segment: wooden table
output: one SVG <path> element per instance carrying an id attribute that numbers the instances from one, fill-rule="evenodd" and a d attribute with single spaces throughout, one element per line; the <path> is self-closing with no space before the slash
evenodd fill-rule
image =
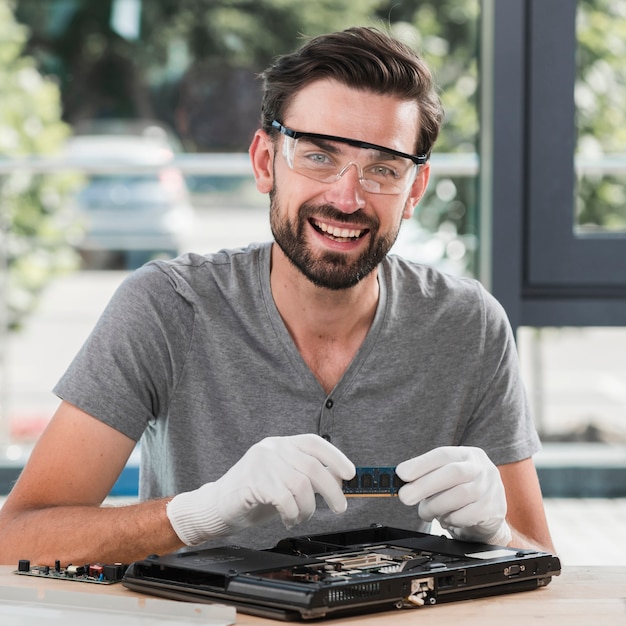
<path id="1" fill-rule="evenodd" d="M 363 616 L 329 619 L 316 624 L 383 626 L 425 626 L 453 624 L 489 626 L 513 626 L 534 624 L 540 620 L 544 623 L 560 626 L 589 626 L 594 624 L 603 626 L 626 625 L 626 565 L 622 567 L 565 567 L 561 575 L 554 578 L 549 586 L 532 591 L 475 600 L 457 602 L 401 611 L 391 611 Z M 77 592 L 99 597 L 106 596 L 112 604 L 116 597 L 135 598 L 147 598 L 143 595 L 128 590 L 119 584 L 109 585 L 95 585 L 16 575 L 12 573 L 14 567 L 0 565 L 0 588 L 11 593 L 12 589 L 37 589 L 40 596 L 49 590 L 71 590 L 70 596 L 76 597 Z M 236 614 L 236 623 L 245 626 L 275 626 L 281 622 L 240 614 Z M 116 619 L 116 625 L 125 623 Z"/>

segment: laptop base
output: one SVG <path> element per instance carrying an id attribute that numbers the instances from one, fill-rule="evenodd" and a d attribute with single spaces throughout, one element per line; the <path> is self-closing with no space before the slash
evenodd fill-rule
<path id="1" fill-rule="evenodd" d="M 127 570 L 121 583 L 130 589 L 172 599 L 200 602 L 218 602 L 235 606 L 241 612 L 284 621 L 297 621 L 385 610 L 414 608 L 446 602 L 531 590 L 549 584 L 552 577 L 561 573 L 558 557 L 547 553 L 466 542 L 409 530 L 374 525 L 369 527 L 331 533 L 287 538 L 268 550 L 252 550 L 235 546 L 179 552 L 135 562 Z"/>

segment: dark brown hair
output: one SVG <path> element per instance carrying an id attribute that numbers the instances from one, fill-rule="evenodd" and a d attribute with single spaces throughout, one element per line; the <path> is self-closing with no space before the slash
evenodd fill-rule
<path id="1" fill-rule="evenodd" d="M 271 126 L 273 119 L 283 122 L 285 113 L 292 99 L 302 88 L 320 79 L 333 79 L 349 87 L 379 94 L 389 95 L 416 102 L 420 113 L 420 128 L 416 143 L 416 154 L 430 154 L 439 132 L 443 117 L 443 112 L 430 70 L 419 56 L 407 46 L 377 29 L 366 27 L 355 27 L 342 31 L 310 38 L 298 51 L 279 57 L 262 75 L 264 91 L 262 105 L 262 128 L 269 133 L 275 133 Z"/>

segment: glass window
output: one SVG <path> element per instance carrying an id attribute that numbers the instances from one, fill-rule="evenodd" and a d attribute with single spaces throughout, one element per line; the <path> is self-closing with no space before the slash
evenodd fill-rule
<path id="1" fill-rule="evenodd" d="M 577 14 L 577 74 L 575 92 L 577 133 L 576 159 L 577 169 L 576 211 L 575 227 L 577 234 L 608 233 L 626 233 L 626 113 L 624 106 L 626 95 L 626 66 L 623 61 L 626 54 L 626 2 L 611 0 L 579 0 Z"/>
<path id="2" fill-rule="evenodd" d="M 183 251 L 206 252 L 270 238 L 266 198 L 256 191 L 246 151 L 259 120 L 260 73 L 276 55 L 300 45 L 300 33 L 312 35 L 358 24 L 388 26 L 401 39 L 419 51 L 434 70 L 446 111 L 446 121 L 433 157 L 431 185 L 414 219 L 404 224 L 395 251 L 453 273 L 474 275 L 478 242 L 476 213 L 477 137 L 477 44 L 480 0 L 431 0 L 418 3 L 407 0 L 324 0 L 311 4 L 281 0 L 247 4 L 244 12 L 237 2 L 111 0 L 103 2 L 88 0 L 16 0 L 14 14 L 2 15 L 0 47 L 9 45 L 22 69 L 12 78 L 23 99 L 15 101 L 11 116 L 0 119 L 2 249 L 1 291 L 5 323 L 0 324 L 0 419 L 2 440 L 29 445 L 52 414 L 57 401 L 50 390 L 84 340 L 114 290 L 128 273 L 151 258 L 171 257 Z"/>
<path id="3" fill-rule="evenodd" d="M 538 429 L 544 442 L 625 443 L 626 436 L 626 328 L 583 327 L 541 328 L 522 327 L 518 329 L 517 338 L 524 379 Z"/>

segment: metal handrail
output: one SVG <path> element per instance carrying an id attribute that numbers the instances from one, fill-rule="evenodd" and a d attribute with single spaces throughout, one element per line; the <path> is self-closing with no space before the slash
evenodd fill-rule
<path id="1" fill-rule="evenodd" d="M 40 156 L 32 155 L 8 159 L 0 159 L 0 175 L 6 175 L 21 169 L 40 174 L 61 172 L 71 170 L 92 174 L 99 173 L 137 173 L 153 171 L 165 167 L 175 168 L 188 175 L 207 175 L 227 177 L 239 177 L 252 176 L 252 169 L 249 156 L 245 153 L 213 153 L 191 154 L 177 154 L 170 159 L 156 159 L 145 162 L 128 162 L 123 160 L 91 156 L 87 159 L 79 159 L 59 156 Z M 471 153 L 464 154 L 435 154 L 431 159 L 433 171 L 439 175 L 473 176 L 478 173 L 478 155 Z"/>
<path id="2" fill-rule="evenodd" d="M 201 153 L 197 154 L 183 153 L 168 159 L 156 158 L 147 162 L 137 162 L 129 163 L 123 160 L 100 157 L 95 155 L 85 159 L 70 158 L 62 155 L 48 156 L 30 155 L 13 158 L 0 158 L 0 175 L 6 175 L 20 169 L 26 169 L 33 173 L 55 173 L 71 170 L 80 171 L 88 174 L 101 173 L 138 173 L 151 171 L 164 167 L 173 167 L 188 175 L 203 175 L 229 177 L 239 177 L 252 176 L 252 167 L 247 153 Z M 479 170 L 479 156 L 475 153 L 434 153 L 431 158 L 432 173 L 439 176 L 454 176 L 469 177 L 477 175 Z M 590 175 L 626 174 L 626 154 L 612 154 L 595 158 L 585 157 L 575 157 L 573 163 L 576 172 L 579 176 Z"/>

